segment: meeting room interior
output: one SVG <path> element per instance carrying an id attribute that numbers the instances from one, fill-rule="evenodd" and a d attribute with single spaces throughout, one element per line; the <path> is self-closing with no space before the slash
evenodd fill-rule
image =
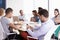
<path id="1" fill-rule="evenodd" d="M 60 0 L 0 0 L 0 40 L 60 40 L 60 3 L 59 5 L 60 1 Z"/>

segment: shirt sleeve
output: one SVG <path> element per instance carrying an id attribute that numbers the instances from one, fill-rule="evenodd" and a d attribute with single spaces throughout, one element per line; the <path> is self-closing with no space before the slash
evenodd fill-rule
<path id="1" fill-rule="evenodd" d="M 40 28 L 41 27 L 37 27 L 37 26 L 32 29 L 35 30 L 36 30 Z"/>
<path id="2" fill-rule="evenodd" d="M 5 22 L 6 24 L 10 24 L 12 22 L 8 19 L 6 19 Z"/>
<path id="3" fill-rule="evenodd" d="M 26 31 L 33 37 L 37 37 L 45 35 L 49 30 L 49 27 L 48 29 L 44 28 L 40 28 L 42 29 L 37 30 L 39 31 L 33 32 L 29 29 Z"/>

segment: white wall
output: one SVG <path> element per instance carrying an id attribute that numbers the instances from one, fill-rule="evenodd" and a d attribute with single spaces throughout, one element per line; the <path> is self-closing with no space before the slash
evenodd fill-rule
<path id="1" fill-rule="evenodd" d="M 36 9 L 38 9 L 38 7 L 41 7 L 48 10 L 48 0 L 34 0 L 34 4 L 35 2 L 34 7 Z"/>
<path id="2" fill-rule="evenodd" d="M 22 9 L 23 9 L 23 0 L 6 0 L 6 8 L 10 7 L 11 8 L 13 9 L 14 15 L 18 16 L 19 14 L 19 10 Z"/>
<path id="3" fill-rule="evenodd" d="M 19 15 L 19 10 L 22 9 L 23 10 L 25 15 L 26 15 L 26 18 L 30 20 L 30 18 L 32 15 L 32 10 L 36 9 L 37 11 L 39 6 L 40 7 L 41 7 L 48 10 L 48 0 L 6 0 L 6 8 L 11 7 L 14 11 L 14 15 L 17 16 Z"/>

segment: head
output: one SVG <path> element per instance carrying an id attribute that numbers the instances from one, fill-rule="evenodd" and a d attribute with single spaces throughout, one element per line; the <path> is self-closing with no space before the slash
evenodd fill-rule
<path id="1" fill-rule="evenodd" d="M 2 8 L 0 8 L 0 16 L 3 16 L 4 14 L 4 9 Z"/>
<path id="2" fill-rule="evenodd" d="M 55 16 L 59 15 L 59 11 L 60 10 L 56 9 L 55 8 L 54 13 Z"/>
<path id="3" fill-rule="evenodd" d="M 42 7 L 38 7 L 38 12 L 43 9 Z"/>
<path id="4" fill-rule="evenodd" d="M 7 8 L 5 12 L 6 13 L 6 17 L 7 15 L 10 19 L 12 17 L 13 13 L 13 9 L 11 8 Z"/>
<path id="5" fill-rule="evenodd" d="M 20 15 L 23 15 L 23 10 L 21 10 L 19 11 Z"/>
<path id="6" fill-rule="evenodd" d="M 34 16 L 37 16 L 37 12 L 38 11 L 34 10 L 32 12 Z"/>
<path id="7" fill-rule="evenodd" d="M 40 22 L 44 22 L 48 20 L 49 14 L 47 10 L 46 9 L 42 9 L 42 10 L 38 12 L 40 20 L 42 21 Z"/>

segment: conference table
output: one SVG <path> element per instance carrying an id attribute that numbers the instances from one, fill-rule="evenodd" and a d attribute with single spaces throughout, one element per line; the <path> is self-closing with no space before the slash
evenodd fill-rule
<path id="1" fill-rule="evenodd" d="M 30 36 L 27 31 L 27 25 L 28 25 L 34 28 L 36 26 L 41 26 L 41 24 L 39 24 L 36 22 L 30 22 L 18 21 L 20 22 L 15 22 L 13 23 L 17 26 L 21 26 L 19 31 L 14 29 L 12 30 L 18 34 L 21 34 L 19 35 L 23 37 L 23 40 L 27 40 L 27 36 Z M 32 40 L 34 39 L 29 39 Z"/>

